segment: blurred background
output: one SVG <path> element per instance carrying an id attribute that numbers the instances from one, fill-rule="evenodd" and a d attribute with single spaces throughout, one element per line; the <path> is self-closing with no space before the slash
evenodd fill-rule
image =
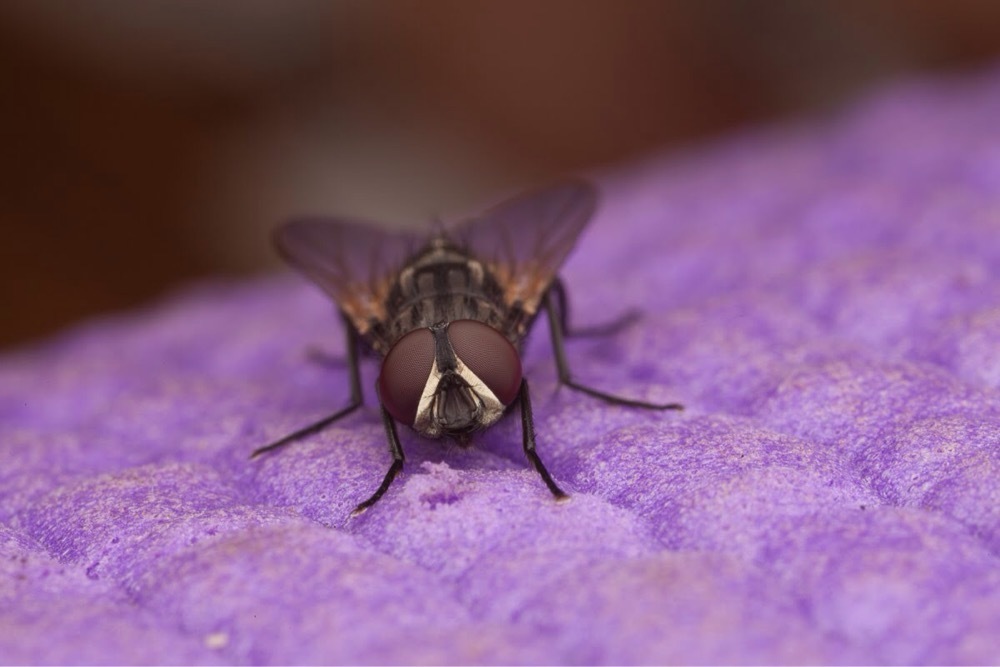
<path id="1" fill-rule="evenodd" d="M 693 143 L 751 125 L 834 109 L 887 79 L 916 73 L 983 66 L 1000 57 L 1000 3 L 989 0 L 857 0 L 800 2 L 795 0 L 464 0 L 221 0 L 198 2 L 167 0 L 1 0 L 0 5 L 0 223 L 4 234 L 0 267 L 0 349 L 20 344 L 96 314 L 132 307 L 206 276 L 245 276 L 277 266 L 266 233 L 277 222 L 295 213 L 348 213 L 400 221 L 424 221 L 504 191 L 561 173 L 598 167 Z"/>

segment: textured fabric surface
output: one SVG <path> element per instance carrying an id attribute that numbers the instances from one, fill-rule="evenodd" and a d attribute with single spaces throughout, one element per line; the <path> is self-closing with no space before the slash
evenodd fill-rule
<path id="1" fill-rule="evenodd" d="M 898 85 L 830 119 L 764 130 L 603 175 L 603 206 L 563 271 L 578 324 L 599 324 L 634 306 L 645 314 L 635 325 L 609 338 L 572 340 L 567 351 L 578 380 L 621 394 L 688 405 L 684 413 L 651 413 L 614 407 L 558 387 L 544 323 L 539 323 L 524 353 L 525 374 L 532 382 L 539 451 L 573 499 L 556 504 L 522 456 L 517 416 L 502 421 L 466 451 L 400 430 L 408 457 L 405 472 L 378 506 L 354 520 L 348 511 L 375 488 L 390 460 L 373 401 L 374 365 L 364 366 L 367 407 L 342 422 L 274 456 L 248 461 L 250 450 L 339 407 L 348 399 L 340 324 L 319 291 L 290 274 L 247 284 L 202 286 L 142 312 L 95 322 L 0 360 L 0 662 L 660 663 L 665 662 L 998 663 L 1000 652 L 1000 71 L 974 77 Z M 312 348 L 334 359 L 317 363 Z"/>

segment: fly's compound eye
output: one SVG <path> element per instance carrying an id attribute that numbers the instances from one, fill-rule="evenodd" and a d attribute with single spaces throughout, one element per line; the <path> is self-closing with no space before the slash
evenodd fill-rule
<path id="1" fill-rule="evenodd" d="M 517 397 L 522 377 L 522 369 L 518 352 L 510 342 L 497 330 L 483 323 L 472 320 L 461 320 L 450 323 L 447 332 L 449 340 L 456 355 L 477 377 L 481 379 L 504 405 L 508 405 Z"/>
<path id="2" fill-rule="evenodd" d="M 380 398 L 387 411 L 399 422 L 413 426 L 421 398 L 435 359 L 435 345 L 434 336 L 428 328 L 412 330 L 400 339 L 391 349 L 383 362 L 378 382 Z"/>

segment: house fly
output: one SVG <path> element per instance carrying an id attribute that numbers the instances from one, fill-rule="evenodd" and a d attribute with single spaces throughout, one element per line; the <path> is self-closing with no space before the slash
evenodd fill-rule
<path id="1" fill-rule="evenodd" d="M 345 326 L 350 400 L 341 410 L 254 451 L 252 458 L 318 432 L 357 409 L 363 402 L 359 371 L 359 353 L 371 350 L 382 360 L 375 391 L 393 460 L 376 491 L 354 509 L 353 516 L 365 511 L 384 495 L 405 463 L 396 425 L 399 421 L 429 439 L 448 436 L 465 446 L 474 433 L 495 424 L 514 403 L 520 405 L 523 452 L 556 499 L 567 498 L 537 454 L 528 382 L 522 375 L 520 347 L 542 308 L 546 311 L 560 384 L 604 401 L 624 406 L 658 410 L 681 410 L 678 403 L 657 404 L 620 397 L 581 384 L 572 379 L 563 344 L 564 335 L 602 333 L 598 330 L 575 332 L 568 330 L 568 297 L 556 274 L 597 207 L 597 191 L 586 181 L 568 181 L 510 199 L 451 229 L 439 229 L 428 236 L 388 231 L 364 221 L 342 217 L 294 220 L 276 229 L 273 239 L 282 257 L 326 292 L 337 305 Z"/>

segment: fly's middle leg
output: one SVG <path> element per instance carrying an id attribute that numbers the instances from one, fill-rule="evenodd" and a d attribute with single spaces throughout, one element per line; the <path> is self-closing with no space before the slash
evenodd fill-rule
<path id="1" fill-rule="evenodd" d="M 612 404 L 645 409 L 664 410 L 682 410 L 684 406 L 678 403 L 655 403 L 617 396 L 576 382 L 572 377 L 564 348 L 566 301 L 565 290 L 557 280 L 544 296 L 544 304 L 547 314 L 553 351 L 555 356 L 560 383 L 570 388 Z"/>

